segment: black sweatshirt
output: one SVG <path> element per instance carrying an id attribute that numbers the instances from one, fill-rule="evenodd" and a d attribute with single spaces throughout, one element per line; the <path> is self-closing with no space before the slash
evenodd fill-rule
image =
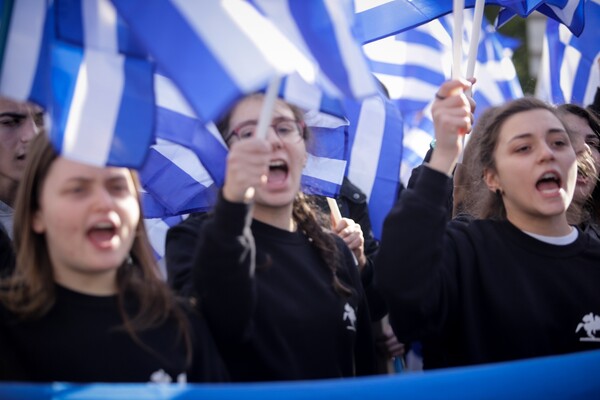
<path id="1" fill-rule="evenodd" d="M 180 374 L 186 373 L 188 382 L 222 381 L 228 379 L 223 364 L 204 322 L 192 310 L 188 312 L 192 328 L 191 335 L 194 342 L 193 361 L 190 368 L 186 368 L 186 355 L 183 341 L 177 339 L 178 333 L 176 321 L 170 318 L 159 327 L 139 333 L 139 337 L 147 348 L 142 347 L 124 330 L 122 320 L 118 311 L 116 296 L 91 296 L 72 291 L 56 285 L 56 303 L 48 313 L 41 318 L 29 321 L 19 321 L 15 316 L 0 305 L 0 380 L 47 382 L 57 381 L 72 382 L 149 382 L 153 373 L 163 370 L 175 383 Z"/>
<path id="2" fill-rule="evenodd" d="M 339 279 L 352 291 L 351 297 L 345 297 L 334 291 L 331 272 L 307 237 L 301 232 L 289 232 L 250 219 L 250 209 L 246 205 L 227 202 L 221 198 L 217 204 L 214 212 L 199 218 L 190 218 L 168 231 L 166 255 L 168 272 L 176 289 L 189 294 L 190 287 L 186 286 L 191 270 L 201 306 L 233 381 L 295 380 L 343 377 L 374 373 L 374 355 L 369 315 L 357 268 L 347 247 L 337 236 L 336 241 L 345 258 L 345 268 L 338 272 Z"/>
<path id="3" fill-rule="evenodd" d="M 596 349 L 600 349 L 600 330 L 591 329 L 600 322 L 600 242 L 582 232 L 574 243 L 563 246 L 547 244 L 524 233 L 507 221 L 476 220 L 470 223 L 452 221 L 447 225 L 448 176 L 425 167 L 414 188 L 403 191 L 400 199 L 385 221 L 380 250 L 376 263 L 380 289 L 388 302 L 392 327 L 400 341 L 422 340 L 442 344 L 435 354 L 425 354 L 425 368 L 487 363 Z"/>

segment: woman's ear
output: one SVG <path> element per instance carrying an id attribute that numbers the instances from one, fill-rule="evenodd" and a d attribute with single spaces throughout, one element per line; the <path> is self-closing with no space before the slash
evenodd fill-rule
<path id="1" fill-rule="evenodd" d="M 502 190 L 500 184 L 499 179 L 496 172 L 490 169 L 486 168 L 483 172 L 483 178 L 486 185 L 490 191 L 495 192 L 498 190 Z"/>
<path id="2" fill-rule="evenodd" d="M 43 216 L 41 210 L 37 210 L 33 215 L 31 223 L 31 227 L 34 232 L 40 234 L 44 233 L 45 231 L 45 224 L 43 220 Z"/>

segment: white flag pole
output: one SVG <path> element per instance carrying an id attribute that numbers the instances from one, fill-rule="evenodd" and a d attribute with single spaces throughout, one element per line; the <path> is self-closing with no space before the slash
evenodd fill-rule
<path id="1" fill-rule="evenodd" d="M 452 77 L 454 79 L 458 79 L 462 77 L 462 42 L 463 22 L 464 0 L 453 0 L 453 16 L 454 20 L 453 35 L 453 54 Z"/>
<path id="2" fill-rule="evenodd" d="M 484 8 L 485 4 L 485 0 L 476 0 L 470 41 L 470 45 L 467 62 L 467 66 L 466 77 L 470 78 L 474 77 L 474 72 L 477 59 L 478 50 L 479 44 L 480 33 L 482 28 L 482 21 Z M 467 95 L 472 96 L 472 89 L 468 89 Z"/>
<path id="3" fill-rule="evenodd" d="M 277 98 L 282 78 L 280 75 L 275 75 L 269 82 L 265 95 L 255 134 L 259 138 L 265 139 L 267 134 L 267 130 L 271 122 L 275 102 Z M 246 191 L 244 197 L 246 202 L 250 202 L 254 197 L 255 191 L 255 187 L 249 187 Z"/>
<path id="4" fill-rule="evenodd" d="M 271 123 L 272 115 L 275 102 L 278 96 L 279 89 L 281 84 L 282 77 L 279 75 L 275 75 L 270 81 L 267 88 L 258 123 L 255 133 L 256 137 L 263 139 L 266 138 L 267 129 Z"/>

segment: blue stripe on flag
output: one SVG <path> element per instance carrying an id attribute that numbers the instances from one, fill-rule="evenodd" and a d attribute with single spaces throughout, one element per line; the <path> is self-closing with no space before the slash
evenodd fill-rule
<path id="1" fill-rule="evenodd" d="M 155 149 L 151 149 L 145 163 L 140 169 L 140 177 L 144 190 L 148 193 L 144 197 L 144 213 L 147 218 L 162 217 L 188 213 L 196 211 L 208 211 L 215 202 L 218 190 L 214 185 L 205 186 L 176 165 L 168 158 Z"/>
<path id="2" fill-rule="evenodd" d="M 53 96 L 52 111 L 52 129 L 50 133 L 51 140 L 57 150 L 61 150 L 72 101 L 74 95 L 76 80 L 74 79 L 79 73 L 80 66 L 83 59 L 83 49 L 76 47 L 57 43 L 53 46 L 52 59 L 52 92 Z"/>
<path id="3" fill-rule="evenodd" d="M 321 179 L 303 174 L 301 178 L 302 191 L 307 194 L 324 196 L 329 197 L 336 197 L 338 194 L 342 183 L 336 183 L 326 180 Z"/>
<path id="4" fill-rule="evenodd" d="M 418 79 L 426 81 L 435 84 L 441 85 L 446 79 L 444 74 L 421 65 L 417 65 L 408 63 L 404 64 L 394 64 L 378 61 L 372 61 L 372 69 L 374 73 L 378 73 L 390 75 L 409 77 L 418 77 Z"/>
<path id="5" fill-rule="evenodd" d="M 353 34 L 351 23 L 348 19 L 347 14 L 353 11 L 343 8 L 352 4 L 347 2 L 319 1 L 308 1 L 288 0 L 289 10 L 305 42 L 324 73 L 342 93 L 351 98 L 362 98 L 376 93 L 376 87 L 368 68 L 365 57 L 357 39 Z"/>
<path id="6" fill-rule="evenodd" d="M 194 151 L 205 166 L 217 186 L 222 186 L 224 182 L 225 172 L 225 162 L 227 154 L 227 148 L 216 138 L 212 135 L 201 121 L 162 107 L 157 107 L 157 120 L 156 131 L 157 137 L 168 140 L 186 147 Z"/>
<path id="7" fill-rule="evenodd" d="M 49 43 L 54 31 L 53 8 L 44 0 L 32 0 L 28 2 L 22 1 L 5 3 L 2 11 L 6 13 L 2 18 L 2 31 L 0 60 L 1 64 L 0 71 L 0 94 L 21 101 L 29 100 L 46 107 L 50 101 L 50 75 L 49 60 L 50 52 Z"/>
<path id="8" fill-rule="evenodd" d="M 110 50 L 133 56 L 140 57 L 146 57 L 146 52 L 133 35 L 123 19 L 118 16 L 110 0 L 76 0 L 54 0 L 56 9 L 57 21 L 57 37 L 64 41 L 84 47 L 94 48 L 98 50 L 109 50 L 105 47 L 105 43 L 98 43 L 97 40 L 101 42 L 107 38 L 102 29 L 115 30 L 111 33 L 117 42 L 110 44 L 116 46 Z M 93 37 L 86 37 L 85 20 L 84 14 L 87 12 L 92 20 L 87 28 L 94 31 Z M 116 20 L 112 22 L 113 13 Z M 106 15 L 109 10 L 111 15 Z"/>
<path id="9" fill-rule="evenodd" d="M 143 161 L 153 134 L 154 113 L 153 82 L 153 70 L 147 61 L 110 53 L 81 48 L 56 41 L 54 45 L 53 62 L 54 105 L 52 109 L 53 121 L 51 137 L 54 144 L 65 157 L 96 165 L 111 165 L 138 168 Z"/>
<path id="10" fill-rule="evenodd" d="M 400 168 L 403 149 L 403 121 L 396 106 L 383 98 L 377 99 L 367 99 L 360 103 L 352 101 L 347 101 L 348 117 L 350 121 L 350 136 L 351 150 L 347 175 L 352 183 L 359 187 L 367 195 L 372 228 L 375 238 L 380 239 L 384 219 L 395 202 L 400 181 Z"/>
<path id="11" fill-rule="evenodd" d="M 240 89 L 224 69 L 221 62 L 190 26 L 188 22 L 168 0 L 156 0 L 150 3 L 122 0 L 112 0 L 123 17 L 137 34 L 138 39 L 146 46 L 161 68 L 179 87 L 202 121 L 218 119 L 222 111 L 232 106 L 235 100 L 243 94 Z M 161 29 L 156 29 L 156 21 L 161 21 Z"/>
<path id="12" fill-rule="evenodd" d="M 144 161 L 149 147 L 152 142 L 155 118 L 154 111 L 153 69 L 149 63 L 127 57 L 124 64 L 124 71 L 125 79 L 119 112 L 114 130 L 114 135 L 107 163 L 109 165 L 129 166 L 135 168 L 140 167 Z"/>

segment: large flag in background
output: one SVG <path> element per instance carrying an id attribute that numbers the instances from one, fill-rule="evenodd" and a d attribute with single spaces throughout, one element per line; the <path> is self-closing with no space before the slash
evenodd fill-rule
<path id="1" fill-rule="evenodd" d="M 49 37 L 53 35 L 53 12 L 50 0 L 2 0 L 0 4 L 0 10 L 2 14 L 0 20 L 0 95 L 21 101 L 31 101 L 45 107 L 50 99 L 50 78 Z"/>
<path id="2" fill-rule="evenodd" d="M 438 88 L 443 82 L 451 77 L 452 53 L 452 16 L 446 16 L 429 23 L 399 34 L 365 45 L 365 50 L 372 63 L 372 69 L 388 90 L 392 100 L 399 108 L 404 119 L 404 146 L 402 156 L 401 181 L 406 184 L 413 168 L 421 163 L 433 137 L 433 127 L 430 111 L 430 104 Z M 476 118 L 487 106 L 500 104 L 507 100 L 523 96 L 514 67 L 510 58 L 511 51 L 503 45 L 500 35 L 485 20 L 480 39 L 475 75 L 478 80 L 474 88 L 474 98 L 477 103 Z M 471 29 L 472 11 L 467 9 L 465 16 L 463 49 L 466 55 L 469 44 L 466 40 Z"/>
<path id="3" fill-rule="evenodd" d="M 374 235 L 376 239 L 380 239 L 384 220 L 396 200 L 400 183 L 400 170 L 403 146 L 403 121 L 397 106 L 382 95 L 366 99 L 361 102 L 350 100 L 346 102 L 347 115 L 350 122 L 349 131 L 350 153 L 347 174 L 349 180 L 364 192 L 368 200 L 369 214 Z"/>
<path id="4" fill-rule="evenodd" d="M 357 22 L 357 36 L 362 43 L 367 43 L 393 35 L 426 23 L 452 12 L 453 8 L 453 0 L 356 0 Z M 566 25 L 574 34 L 578 34 L 583 26 L 583 11 L 582 0 L 485 0 L 486 5 L 496 5 L 502 7 L 498 17 L 498 24 L 502 24 L 515 15 L 525 18 L 534 11 L 538 11 Z M 465 8 L 473 8 L 476 0 L 464 0 Z"/>
<path id="5" fill-rule="evenodd" d="M 545 15 L 550 19 L 562 24 L 575 35 L 579 36 L 584 28 L 585 23 L 584 14 L 584 4 L 585 0 L 549 0 L 545 1 L 536 1 L 533 3 L 540 3 L 529 12 L 524 15 L 518 13 L 508 7 L 504 7 L 499 11 L 496 23 L 496 26 L 501 26 L 517 14 L 524 18 L 534 11 L 537 11 Z"/>
<path id="6" fill-rule="evenodd" d="M 579 38 L 554 21 L 548 19 L 535 96 L 556 104 L 570 102 L 585 106 L 592 103 L 597 89 L 600 85 L 600 69 L 597 61 L 600 56 L 600 0 L 586 0 L 585 5 L 586 25 Z"/>
<path id="7" fill-rule="evenodd" d="M 282 76 L 295 71 L 299 72 L 305 80 L 314 80 L 314 67 L 279 31 L 250 4 L 241 0 L 206 1 L 202 2 L 182 0 L 157 0 L 149 2 L 142 0 L 112 0 L 118 11 L 151 55 L 161 70 L 175 83 L 194 110 L 199 119 L 206 122 L 217 119 L 238 99 L 248 93 L 263 89 L 275 75 Z"/>
<path id="8" fill-rule="evenodd" d="M 354 11 L 351 0 L 330 0 L 316 1 L 294 0 L 251 0 L 301 51 L 304 55 L 318 66 L 317 82 L 328 95 L 360 99 L 377 94 L 376 84 L 370 71 L 360 43 L 354 34 Z"/>

